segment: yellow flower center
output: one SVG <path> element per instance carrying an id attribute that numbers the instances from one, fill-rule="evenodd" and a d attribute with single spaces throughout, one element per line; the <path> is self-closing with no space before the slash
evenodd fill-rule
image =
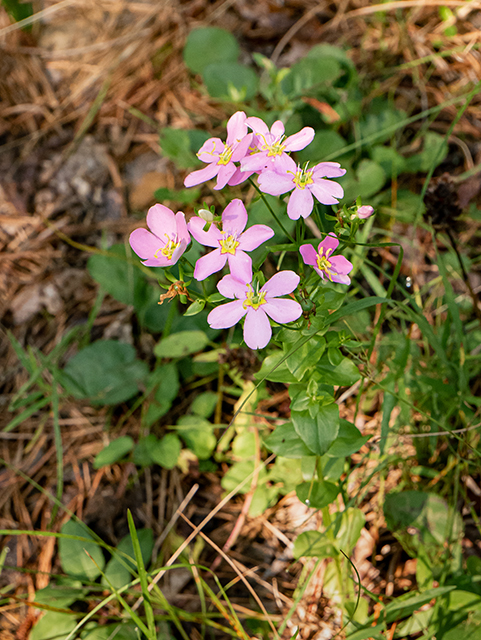
<path id="1" fill-rule="evenodd" d="M 217 164 L 226 165 L 231 161 L 231 157 L 233 152 L 233 150 L 231 146 L 225 145 L 225 147 L 223 151 L 219 156 L 219 158 Z"/>
<path id="2" fill-rule="evenodd" d="M 333 250 L 331 249 L 327 249 L 325 257 L 323 254 L 324 252 L 323 248 L 321 248 L 319 253 L 317 256 L 317 265 L 320 270 L 325 272 L 330 280 L 332 281 L 332 273 L 331 275 L 332 265 L 328 258 Z"/>
<path id="3" fill-rule="evenodd" d="M 243 303 L 243 308 L 252 307 L 255 311 L 262 305 L 266 303 L 265 296 L 265 292 L 259 292 L 259 291 L 255 294 L 250 284 L 248 284 L 248 289 L 246 293 L 246 298 Z"/>
<path id="4" fill-rule="evenodd" d="M 312 178 L 313 170 L 310 170 L 298 168 L 293 181 L 298 188 L 303 189 L 308 185 L 314 182 Z"/>
<path id="5" fill-rule="evenodd" d="M 173 260 L 172 259 L 173 254 L 177 248 L 180 244 L 180 242 L 176 242 L 176 240 L 170 238 L 167 234 L 163 234 L 167 237 L 167 243 L 163 246 L 159 247 L 159 249 L 155 252 L 154 257 L 159 258 L 159 252 L 165 257 L 169 260 Z"/>
<path id="6" fill-rule="evenodd" d="M 224 239 L 219 241 L 221 248 L 221 254 L 229 253 L 235 255 L 236 250 L 240 243 L 236 239 L 232 234 Z M 224 234 L 225 232 L 221 232 Z"/>
<path id="7" fill-rule="evenodd" d="M 284 152 L 285 146 L 283 142 L 285 136 L 281 136 L 278 140 L 270 144 L 263 138 L 264 143 L 262 146 L 262 150 L 267 152 L 268 157 L 274 157 L 280 155 Z"/>

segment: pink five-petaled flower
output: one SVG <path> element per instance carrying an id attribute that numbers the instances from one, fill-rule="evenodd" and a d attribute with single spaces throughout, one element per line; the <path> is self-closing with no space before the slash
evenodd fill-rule
<path id="1" fill-rule="evenodd" d="M 314 203 L 313 196 L 323 204 L 338 204 L 338 199 L 342 198 L 344 194 L 342 187 L 338 183 L 324 179 L 343 176 L 346 171 L 340 167 L 340 163 L 330 162 L 325 162 L 317 164 L 310 169 L 308 167 L 302 168 L 296 164 L 292 158 L 286 157 L 283 161 L 283 169 L 281 173 L 276 167 L 276 171 L 268 169 L 259 174 L 258 180 L 261 191 L 271 195 L 278 196 L 294 189 L 289 199 L 287 210 L 288 216 L 295 221 L 301 216 L 305 218 L 309 216 L 313 208 Z"/>
<path id="2" fill-rule="evenodd" d="M 245 231 L 248 216 L 244 205 L 240 199 L 234 199 L 225 209 L 222 215 L 222 231 L 212 223 L 208 231 L 203 231 L 206 221 L 200 217 L 191 218 L 188 224 L 188 228 L 193 237 L 200 243 L 207 246 L 214 247 L 214 250 L 200 258 L 196 263 L 194 274 L 196 280 L 201 281 L 223 268 L 227 261 L 234 277 L 244 282 L 250 281 L 252 274 L 252 259 L 244 252 L 252 251 L 274 235 L 274 231 L 266 225 L 254 225 Z"/>
<path id="3" fill-rule="evenodd" d="M 247 153 L 253 134 L 248 133 L 246 123 L 246 114 L 238 110 L 229 120 L 227 124 L 227 139 L 225 144 L 218 138 L 209 138 L 202 146 L 197 154 L 198 158 L 203 162 L 208 163 L 207 167 L 190 173 L 183 182 L 186 187 L 191 187 L 211 179 L 217 176 L 216 190 L 222 189 L 238 171 L 238 167 L 233 163 L 242 159 Z"/>
<path id="4" fill-rule="evenodd" d="M 232 274 L 224 276 L 217 285 L 219 292 L 227 298 L 234 298 L 235 300 L 217 307 L 209 313 L 207 320 L 212 329 L 223 329 L 231 327 L 240 321 L 242 317 L 246 316 L 244 324 L 244 339 L 248 347 L 252 349 L 264 348 L 270 340 L 272 333 L 269 317 L 277 323 L 287 323 L 298 319 L 302 313 L 302 309 L 299 303 L 291 299 L 279 299 L 278 297 L 292 292 L 297 286 L 300 280 L 299 276 L 292 271 L 283 271 L 277 273 L 260 288 L 249 281 L 244 283 L 234 278 Z"/>
<path id="5" fill-rule="evenodd" d="M 256 172 L 261 171 L 265 168 L 276 169 L 281 171 L 285 168 L 284 161 L 288 157 L 287 152 L 303 150 L 313 140 L 315 132 L 311 127 L 305 127 L 297 133 L 286 138 L 284 134 L 285 130 L 283 123 L 279 120 L 274 123 L 269 131 L 268 127 L 260 118 L 254 117 L 248 117 L 246 121 L 247 126 L 251 128 L 255 135 L 252 146 L 255 146 L 256 152 L 241 159 L 241 170 L 244 171 Z"/>
<path id="6" fill-rule="evenodd" d="M 302 245 L 299 249 L 305 263 L 313 267 L 314 269 L 322 278 L 327 277 L 330 281 L 343 284 L 350 284 L 351 281 L 347 274 L 352 270 L 353 266 L 351 262 L 341 255 L 332 257 L 332 253 L 338 248 L 339 241 L 335 235 L 332 233 L 319 243 L 317 252 L 311 244 Z"/>
<path id="7" fill-rule="evenodd" d="M 157 204 L 150 208 L 147 214 L 147 224 L 151 231 L 141 228 L 134 230 L 131 234 L 129 240 L 132 250 L 145 260 L 144 265 L 154 267 L 168 267 L 175 264 L 183 253 L 190 242 L 190 237 L 184 215 L 181 211 L 175 213 L 163 205 Z"/>

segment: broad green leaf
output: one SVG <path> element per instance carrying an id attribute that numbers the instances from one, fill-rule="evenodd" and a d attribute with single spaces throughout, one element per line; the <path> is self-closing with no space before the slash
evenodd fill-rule
<path id="1" fill-rule="evenodd" d="M 200 195 L 200 190 L 191 188 L 189 189 L 183 189 L 178 191 L 165 188 L 160 188 L 154 191 L 154 199 L 159 202 L 163 202 L 167 200 L 182 204 L 190 204 L 196 202 Z M 194 162 L 189 166 L 194 166 L 198 162 Z"/>
<path id="2" fill-rule="evenodd" d="M 203 27 L 192 30 L 188 36 L 183 53 L 184 61 L 189 70 L 195 73 L 202 73 L 207 66 L 216 62 L 232 62 L 238 59 L 240 49 L 236 39 L 229 31 L 216 27 Z"/>
<path id="3" fill-rule="evenodd" d="M 133 571 L 137 571 L 134 550 L 130 534 L 126 534 L 119 543 L 116 548 L 119 553 L 118 557 L 114 556 L 108 561 L 105 571 L 105 577 L 102 577 L 102 584 L 107 586 L 110 582 L 116 589 L 120 589 L 134 579 L 131 572 L 124 565 L 119 558 L 133 569 Z M 151 557 L 154 544 L 152 529 L 145 528 L 137 530 L 138 537 L 144 565 L 148 564 Z M 125 557 L 122 553 L 127 555 L 131 560 Z"/>
<path id="4" fill-rule="evenodd" d="M 469 618 L 442 635 L 443 640 L 479 640 L 481 637 L 481 612 L 477 610 L 469 614 Z"/>
<path id="5" fill-rule="evenodd" d="M 149 376 L 148 383 L 149 389 L 153 386 L 155 390 L 153 396 L 149 396 L 149 403 L 144 418 L 146 426 L 149 427 L 161 417 L 165 415 L 170 409 L 179 392 L 179 379 L 177 367 L 173 362 L 161 365 L 157 365 L 153 372 Z"/>
<path id="6" fill-rule="evenodd" d="M 102 340 L 90 344 L 75 355 L 68 362 L 60 376 L 60 382 L 67 392 L 80 399 L 88 398 L 94 404 L 118 404 L 131 398 L 138 393 L 140 383 L 144 381 L 148 373 L 148 367 L 146 363 L 136 359 L 136 351 L 131 345 L 111 340 Z"/>
<path id="7" fill-rule="evenodd" d="M 197 416 L 188 415 L 190 416 L 182 416 L 179 420 L 175 428 L 177 432 L 181 437 L 189 449 L 201 460 L 208 459 L 212 454 L 217 444 L 217 440 L 214 434 L 214 426 L 204 418 Z"/>
<path id="8" fill-rule="evenodd" d="M 218 402 L 219 396 L 218 394 L 213 392 L 208 391 L 201 394 L 195 398 L 191 406 L 191 411 L 195 414 L 204 418 L 209 418 L 213 413 Z"/>
<path id="9" fill-rule="evenodd" d="M 296 494 L 300 501 L 312 508 L 318 509 L 322 509 L 332 503 L 339 493 L 339 488 L 336 484 L 326 481 L 304 482 L 296 486 Z"/>
<path id="10" fill-rule="evenodd" d="M 381 190 L 386 181 L 386 175 L 382 167 L 372 160 L 364 159 L 360 163 L 357 169 L 356 174 L 359 184 L 359 196 L 366 199 L 372 196 Z"/>
<path id="11" fill-rule="evenodd" d="M 8 14 L 17 22 L 19 22 L 33 15 L 33 7 L 32 3 L 26 2 L 21 2 L 21 0 L 2 0 L 1 4 L 4 6 Z M 26 31 L 31 31 L 31 25 L 22 28 Z"/>
<path id="12" fill-rule="evenodd" d="M 201 164 L 197 157 L 191 150 L 191 144 L 188 132 L 182 129 L 162 128 L 160 136 L 160 144 L 163 154 L 171 160 L 180 168 L 191 168 Z"/>
<path id="13" fill-rule="evenodd" d="M 110 465 L 120 460 L 130 452 L 134 446 L 134 440 L 129 436 L 122 436 L 110 442 L 96 457 L 93 465 L 96 470 L 104 466 Z"/>
<path id="14" fill-rule="evenodd" d="M 202 331 L 180 331 L 182 332 L 174 333 L 163 339 L 154 347 L 154 352 L 157 357 L 166 358 L 181 358 L 194 353 L 201 351 L 207 346 L 209 339 L 207 335 Z"/>
<path id="15" fill-rule="evenodd" d="M 295 430 L 291 421 L 277 427 L 264 441 L 265 446 L 271 451 L 277 455 L 293 459 L 299 459 L 305 456 L 313 455 L 311 451 L 299 436 Z"/>
<path id="16" fill-rule="evenodd" d="M 308 411 L 300 412 L 291 411 L 291 418 L 295 429 L 299 436 L 314 454 L 322 456 L 327 452 L 332 443 L 337 437 L 339 429 L 339 409 L 338 405 L 334 403 L 320 407 L 317 415 L 313 420 Z"/>
<path id="17" fill-rule="evenodd" d="M 215 98 L 227 98 L 237 102 L 254 98 L 258 90 L 258 78 L 255 72 L 250 68 L 236 62 L 216 62 L 205 67 L 202 73 L 204 82 L 210 95 Z"/>
<path id="18" fill-rule="evenodd" d="M 266 379 L 275 382 L 294 383 L 298 382 L 297 378 L 288 370 L 284 352 L 279 350 L 265 358 L 259 371 L 255 374 L 255 378 L 258 380 Z"/>
<path id="19" fill-rule="evenodd" d="M 82 636 L 82 640 L 138 640 L 138 635 L 136 632 L 134 625 L 127 623 L 116 623 L 103 626 L 96 626 L 96 628 L 90 631 L 86 636 Z"/>
<path id="20" fill-rule="evenodd" d="M 340 524 L 335 527 L 336 541 L 336 546 L 347 555 L 350 556 L 359 538 L 366 519 L 363 512 L 359 509 L 350 507 L 343 511 L 340 518 Z"/>
<path id="21" fill-rule="evenodd" d="M 73 616 L 69 614 L 53 611 L 46 611 L 35 624 L 29 635 L 29 640 L 65 640 L 77 624 L 77 619 Z"/>
<path id="22" fill-rule="evenodd" d="M 349 456 L 356 452 L 369 440 L 370 436 L 362 436 L 359 430 L 351 423 L 345 420 L 341 420 L 338 436 L 327 452 L 326 455 L 333 458 L 339 458 Z"/>
<path id="23" fill-rule="evenodd" d="M 290 353 L 286 360 L 287 366 L 290 371 L 296 378 L 299 382 L 304 376 L 307 370 L 315 366 L 320 359 L 325 349 L 326 344 L 324 337 L 312 337 L 309 341 L 302 335 L 296 342 L 285 344 L 284 351 L 286 355 Z"/>
<path id="24" fill-rule="evenodd" d="M 294 543 L 294 548 L 293 552 L 296 559 L 303 557 L 332 558 L 336 556 L 339 552 L 325 534 L 317 531 L 307 531 L 300 534 L 296 539 Z"/>
<path id="25" fill-rule="evenodd" d="M 417 153 L 406 160 L 406 170 L 410 172 L 429 171 L 431 167 L 439 165 L 446 157 L 448 152 L 448 148 L 442 135 L 432 131 L 427 131 L 423 137 L 423 147 L 422 151 Z"/>
<path id="26" fill-rule="evenodd" d="M 221 485 L 223 489 L 230 492 L 235 489 L 250 475 L 254 472 L 255 465 L 254 461 L 243 461 L 234 463 L 228 470 L 222 478 Z M 258 487 L 266 478 L 267 474 L 264 468 L 260 467 L 258 479 Z M 249 480 L 240 488 L 239 493 L 243 494 L 249 492 L 251 487 L 251 481 Z"/>
<path id="27" fill-rule="evenodd" d="M 77 540 L 66 538 L 59 538 L 59 554 L 62 570 L 66 573 L 72 576 L 93 581 L 99 576 L 105 565 L 105 560 L 100 546 L 94 542 L 92 537 L 85 528 L 73 520 L 70 520 L 61 527 L 61 533 L 86 538 L 93 542 Z"/>
<path id="28" fill-rule="evenodd" d="M 392 109 L 386 101 L 382 104 L 377 104 L 377 113 L 370 112 L 359 122 L 360 134 L 362 139 L 370 138 L 371 145 L 374 140 L 379 143 L 390 139 L 394 134 L 394 127 L 400 123 L 404 119 L 406 115 L 403 111 Z"/>
<path id="29" fill-rule="evenodd" d="M 63 585 L 55 586 L 52 582 L 49 586 L 35 592 L 35 603 L 42 604 L 57 608 L 68 608 L 73 602 L 83 599 L 86 593 L 85 589 L 70 587 Z"/>
<path id="30" fill-rule="evenodd" d="M 345 357 L 342 360 L 339 365 L 335 366 L 331 364 L 325 355 L 316 366 L 316 370 L 320 375 L 322 383 L 326 384 L 344 386 L 350 386 L 360 379 L 360 373 L 353 361 Z"/>
<path id="31" fill-rule="evenodd" d="M 312 163 L 321 162 L 327 157 L 337 153 L 338 157 L 342 150 L 347 144 L 344 138 L 334 131 L 330 129 L 316 131 L 313 141 L 304 149 L 297 153 L 297 158 L 301 165 L 308 161 Z"/>
<path id="32" fill-rule="evenodd" d="M 188 307 L 184 314 L 184 316 L 193 316 L 198 314 L 199 313 L 204 309 L 205 305 L 205 301 L 203 300 L 196 300 Z"/>
<path id="33" fill-rule="evenodd" d="M 141 466 L 148 466 L 153 465 L 154 461 L 151 456 L 151 452 L 155 447 L 157 442 L 157 438 L 154 434 L 150 434 L 143 438 L 140 438 L 137 444 L 134 449 L 133 456 L 133 460 L 136 465 Z"/>
<path id="34" fill-rule="evenodd" d="M 161 439 L 156 439 L 156 443 L 152 443 L 152 447 L 150 451 L 150 455 L 153 461 L 154 462 L 167 469 L 171 469 L 175 467 L 181 450 L 181 443 L 177 435 L 173 434 L 167 434 Z"/>
<path id="35" fill-rule="evenodd" d="M 324 86 L 329 85 L 342 74 L 342 70 L 338 61 L 334 58 L 330 56 L 318 57 L 316 56 L 302 59 L 291 67 L 290 72 L 281 82 L 281 86 L 284 93 L 288 95 L 303 95 L 305 91 L 320 88 Z"/>
<path id="36" fill-rule="evenodd" d="M 406 160 L 392 147 L 378 145 L 380 146 L 374 146 L 370 151 L 372 160 L 382 167 L 387 177 L 397 176 L 405 170 Z"/>
<path id="37" fill-rule="evenodd" d="M 453 592 L 456 588 L 455 584 L 449 586 L 437 587 L 412 596 L 408 594 L 399 597 L 387 604 L 384 611 L 386 624 L 388 624 L 396 620 L 404 618 L 410 615 L 415 611 L 435 598 L 441 597 L 448 593 Z M 369 620 L 372 620 L 372 615 Z"/>

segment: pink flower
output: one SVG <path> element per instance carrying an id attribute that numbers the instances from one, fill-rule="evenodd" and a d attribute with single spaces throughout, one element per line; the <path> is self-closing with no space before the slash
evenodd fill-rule
<path id="1" fill-rule="evenodd" d="M 217 285 L 219 292 L 226 297 L 236 300 L 220 306 L 210 312 L 207 319 L 210 326 L 215 329 L 222 329 L 232 327 L 245 316 L 244 329 L 244 339 L 247 345 L 252 349 L 264 348 L 270 340 L 272 333 L 269 317 L 277 323 L 287 323 L 298 319 L 302 313 L 302 309 L 299 303 L 291 299 L 278 299 L 278 296 L 289 294 L 296 288 L 300 280 L 299 276 L 291 271 L 283 271 L 277 273 L 260 288 L 249 281 L 244 283 L 234 278 L 232 274 L 224 276 Z"/>
<path id="2" fill-rule="evenodd" d="M 247 213 L 244 205 L 240 199 L 234 199 L 225 209 L 222 215 L 222 230 L 212 224 L 207 232 L 203 230 L 206 223 L 201 217 L 192 217 L 188 224 L 188 228 L 193 237 L 200 243 L 214 248 L 215 249 L 197 260 L 194 272 L 194 278 L 200 281 L 223 268 L 228 260 L 230 269 L 234 277 L 244 282 L 250 281 L 252 274 L 252 259 L 244 252 L 252 251 L 274 235 L 274 231 L 266 225 L 255 225 L 244 231 L 247 223 Z"/>
<path id="3" fill-rule="evenodd" d="M 351 271 L 353 267 L 352 263 L 343 256 L 331 256 L 339 244 L 339 239 L 331 232 L 318 246 L 317 254 L 312 244 L 302 245 L 299 249 L 305 263 L 313 267 L 316 272 L 323 278 L 326 277 L 333 282 L 345 284 L 350 284 L 351 281 L 347 274 Z"/>
<path id="4" fill-rule="evenodd" d="M 356 214 L 353 216 L 356 217 L 356 216 L 361 219 L 366 219 L 370 217 L 374 212 L 374 208 L 372 206 L 368 205 L 363 205 L 357 209 Z"/>
<path id="5" fill-rule="evenodd" d="M 305 148 L 313 140 L 315 132 L 311 127 L 305 127 L 299 132 L 286 138 L 284 134 L 285 130 L 283 123 L 279 120 L 274 123 L 269 131 L 268 127 L 260 118 L 254 117 L 248 117 L 246 121 L 247 126 L 251 128 L 255 135 L 253 143 L 258 151 L 241 159 L 241 170 L 257 172 L 262 170 L 267 167 L 281 171 L 285 168 L 284 163 L 285 158 L 288 158 L 287 152 L 298 151 Z"/>
<path id="6" fill-rule="evenodd" d="M 184 252 L 190 241 L 184 214 L 180 211 L 176 214 L 163 205 L 157 204 L 150 208 L 147 214 L 147 224 L 151 231 L 141 228 L 134 230 L 131 234 L 129 240 L 132 249 L 144 260 L 143 265 L 157 267 L 166 267 L 173 266 Z"/>
<path id="7" fill-rule="evenodd" d="M 208 163 L 207 167 L 190 173 L 184 180 L 185 187 L 191 187 L 211 179 L 217 176 L 216 190 L 222 189 L 233 178 L 239 168 L 233 163 L 242 159 L 248 151 L 253 135 L 249 134 L 245 123 L 247 114 L 239 110 L 229 120 L 227 124 L 227 139 L 225 144 L 218 138 L 210 138 L 202 146 L 197 155 L 202 162 Z M 241 181 L 247 178 L 245 175 Z"/>
<path id="8" fill-rule="evenodd" d="M 323 204 L 338 204 L 338 199 L 342 198 L 344 194 L 342 187 L 338 183 L 323 179 L 328 178 L 339 177 L 345 174 L 345 170 L 341 168 L 339 163 L 325 162 L 315 165 L 312 169 L 302 168 L 296 164 L 292 158 L 286 157 L 283 161 L 283 169 L 281 173 L 276 167 L 276 171 L 268 169 L 262 172 L 258 178 L 260 189 L 266 193 L 277 196 L 295 189 L 288 201 L 287 213 L 291 219 L 296 220 L 301 216 L 305 218 L 309 216 L 313 208 L 314 203 L 313 196 Z"/>

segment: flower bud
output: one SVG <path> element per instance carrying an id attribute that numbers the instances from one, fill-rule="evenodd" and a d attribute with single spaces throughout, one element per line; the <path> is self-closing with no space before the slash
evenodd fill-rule
<path id="1" fill-rule="evenodd" d="M 199 209 L 198 214 L 201 218 L 207 222 L 213 222 L 214 220 L 214 214 L 210 211 L 207 209 Z"/>
<path id="2" fill-rule="evenodd" d="M 374 212 L 374 208 L 372 206 L 368 205 L 363 205 L 357 209 L 357 216 L 361 219 L 366 219 L 370 217 Z"/>

